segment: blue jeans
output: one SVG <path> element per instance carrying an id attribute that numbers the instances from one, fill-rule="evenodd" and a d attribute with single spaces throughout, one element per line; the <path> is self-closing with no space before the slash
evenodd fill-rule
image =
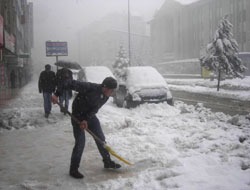
<path id="1" fill-rule="evenodd" d="M 75 145 L 72 152 L 70 168 L 71 171 L 76 170 L 79 168 L 82 155 L 85 145 L 85 130 L 82 130 L 77 123 L 73 120 L 70 121 L 72 121 L 74 137 L 75 139 Z M 105 137 L 101 128 L 100 123 L 97 117 L 95 116 L 88 120 L 88 129 L 91 131 L 98 137 L 103 141 L 105 141 Z M 109 161 L 110 159 L 110 155 L 108 151 L 99 143 L 96 141 L 95 140 L 98 149 L 103 159 L 103 161 Z"/>
<path id="2" fill-rule="evenodd" d="M 68 110 L 70 95 L 70 94 L 68 90 L 64 90 L 62 95 L 60 96 L 59 97 L 59 103 L 63 106 L 64 106 L 66 110 Z M 65 105 L 63 105 L 63 103 L 65 100 Z"/>
<path id="3" fill-rule="evenodd" d="M 47 92 L 43 92 L 44 106 L 45 113 L 50 113 L 51 111 L 52 106 L 51 101 L 52 93 Z"/>

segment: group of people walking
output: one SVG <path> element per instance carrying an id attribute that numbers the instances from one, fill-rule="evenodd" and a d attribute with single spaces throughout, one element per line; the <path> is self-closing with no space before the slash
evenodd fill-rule
<path id="1" fill-rule="evenodd" d="M 55 72 L 51 70 L 51 65 L 47 64 L 46 66 L 45 64 L 45 70 L 41 72 L 38 83 L 39 93 L 43 94 L 44 105 L 45 117 L 48 118 L 51 111 L 52 106 L 51 99 L 52 95 L 58 87 L 59 88 L 63 85 L 65 81 L 69 79 L 73 80 L 73 76 L 72 71 L 66 68 L 59 69 L 55 74 Z M 65 110 L 68 111 L 69 101 L 72 96 L 72 90 L 64 90 L 62 94 L 59 97 L 59 103 L 64 106 L 66 109 L 60 111 L 66 114 Z"/>
<path id="2" fill-rule="evenodd" d="M 71 121 L 73 128 L 73 133 L 75 140 L 75 144 L 72 152 L 70 164 L 69 175 L 75 178 L 80 179 L 85 176 L 79 172 L 80 163 L 82 155 L 85 145 L 85 129 L 87 129 L 95 135 L 103 142 L 105 142 L 105 137 L 100 124 L 99 120 L 96 115 L 98 111 L 108 100 L 111 95 L 117 87 L 117 82 L 114 78 L 110 77 L 105 78 L 101 84 L 98 84 L 73 80 L 71 71 L 65 68 L 58 70 L 56 74 L 52 71 L 50 65 L 45 65 L 45 71 L 42 71 L 39 78 L 39 92 L 43 93 L 44 101 L 45 117 L 49 116 L 51 109 L 51 101 L 56 104 L 58 101 L 58 96 L 62 106 L 62 101 L 65 101 L 64 109 L 68 109 L 69 99 L 72 95 L 72 90 L 76 91 L 77 93 L 72 105 L 72 115 L 80 122 L 76 122 L 72 117 Z M 95 139 L 96 144 L 104 164 L 104 168 L 109 169 L 117 169 L 122 166 L 112 161 L 108 150 L 99 142 Z"/>

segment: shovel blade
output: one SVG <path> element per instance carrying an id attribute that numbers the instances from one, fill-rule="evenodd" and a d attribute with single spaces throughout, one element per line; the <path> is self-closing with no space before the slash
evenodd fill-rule
<path id="1" fill-rule="evenodd" d="M 128 165 L 132 165 L 132 164 L 121 157 L 114 152 L 111 148 L 112 147 L 110 147 L 106 145 L 105 147 L 108 152 L 109 152 L 114 156 L 123 162 Z"/>

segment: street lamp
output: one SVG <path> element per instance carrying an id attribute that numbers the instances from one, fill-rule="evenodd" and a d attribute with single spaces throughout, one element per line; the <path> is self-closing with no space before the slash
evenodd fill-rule
<path id="1" fill-rule="evenodd" d="M 130 39 L 130 0 L 128 0 L 128 49 L 129 63 L 130 67 L 132 64 L 131 58 L 131 54 Z"/>

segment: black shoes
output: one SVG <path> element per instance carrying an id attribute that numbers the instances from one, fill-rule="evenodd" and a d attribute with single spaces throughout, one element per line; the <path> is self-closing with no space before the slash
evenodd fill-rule
<path id="1" fill-rule="evenodd" d="M 49 113 L 45 113 L 45 118 L 48 118 L 49 117 Z"/>
<path id="2" fill-rule="evenodd" d="M 115 161 L 108 160 L 110 161 L 104 161 L 104 168 L 109 169 L 117 169 L 121 167 L 121 165 L 114 162 Z M 83 176 L 77 169 L 75 170 L 70 170 L 69 173 L 70 176 L 77 179 L 81 179 L 84 178 L 84 174 Z"/>
<path id="3" fill-rule="evenodd" d="M 117 169 L 121 167 L 121 165 L 116 163 L 115 162 L 110 160 L 111 161 L 104 161 L 104 168 L 109 169 L 109 168 L 113 169 Z"/>
<path id="4" fill-rule="evenodd" d="M 82 179 L 84 177 L 78 170 L 74 170 L 69 172 L 70 176 L 72 176 L 74 178 L 78 179 Z"/>
<path id="5" fill-rule="evenodd" d="M 67 114 L 67 110 L 64 108 L 60 108 L 60 112 L 64 113 L 65 116 Z"/>

